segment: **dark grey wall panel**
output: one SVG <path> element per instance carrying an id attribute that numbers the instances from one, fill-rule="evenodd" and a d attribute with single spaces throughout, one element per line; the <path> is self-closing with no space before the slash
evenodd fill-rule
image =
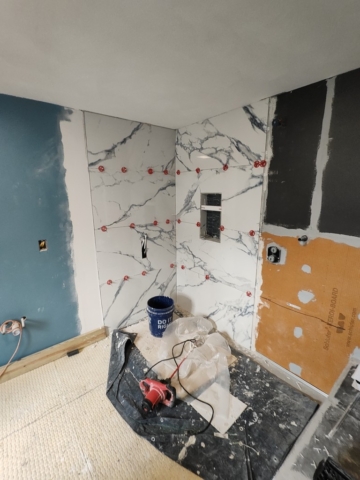
<path id="1" fill-rule="evenodd" d="M 316 159 L 321 133 L 327 89 L 325 80 L 278 96 L 275 114 L 275 118 L 280 118 L 284 120 L 285 126 L 273 126 L 273 157 L 271 161 L 269 170 L 268 193 L 265 218 L 265 223 L 292 228 L 307 228 L 310 223 L 312 196 L 316 178 Z"/>
<path id="2" fill-rule="evenodd" d="M 336 233 L 360 237 L 360 223 L 359 219 L 360 199 L 360 69 L 337 76 L 335 84 L 335 95 L 333 103 L 332 116 L 330 127 L 329 159 L 324 172 L 322 205 L 319 223 L 319 230 L 323 232 Z"/>

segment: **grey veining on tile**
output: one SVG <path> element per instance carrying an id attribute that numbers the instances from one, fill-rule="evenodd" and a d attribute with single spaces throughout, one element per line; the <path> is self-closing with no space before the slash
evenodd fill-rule
<path id="1" fill-rule="evenodd" d="M 265 159 L 268 106 L 268 101 L 264 100 L 255 105 L 237 109 L 227 113 L 181 129 L 177 132 L 176 151 L 176 217 L 180 222 L 176 226 L 178 304 L 187 310 L 213 319 L 220 330 L 230 336 L 233 341 L 246 347 L 251 347 L 252 324 L 254 313 L 254 299 L 259 239 L 259 228 L 264 167 L 259 164 Z M 220 243 L 200 238 L 200 229 L 196 226 L 200 219 L 200 203 L 201 193 L 221 193 L 222 201 Z"/>
<path id="2" fill-rule="evenodd" d="M 153 296 L 161 294 L 176 297 L 176 269 L 171 266 L 175 263 L 176 252 L 175 241 L 175 131 L 140 123 L 95 114 L 85 113 L 85 121 L 97 256 L 103 313 L 105 324 L 112 328 L 131 324 L 145 317 L 147 300 Z M 142 259 L 141 240 L 143 234 L 147 234 L 147 258 Z"/>

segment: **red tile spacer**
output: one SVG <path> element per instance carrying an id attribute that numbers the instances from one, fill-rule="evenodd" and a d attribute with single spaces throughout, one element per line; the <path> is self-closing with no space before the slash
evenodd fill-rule
<path id="1" fill-rule="evenodd" d="M 177 219 L 177 223 L 180 224 L 181 223 L 181 219 Z"/>
<path id="2" fill-rule="evenodd" d="M 208 275 L 205 275 L 205 279 L 208 280 L 210 279 L 210 275 L 206 274 Z"/>
<path id="3" fill-rule="evenodd" d="M 142 274 L 144 276 L 146 276 L 147 272 L 145 271 L 143 271 Z"/>
<path id="4" fill-rule="evenodd" d="M 154 172 L 155 171 L 151 168 L 148 169 L 148 174 L 152 175 Z"/>
<path id="5" fill-rule="evenodd" d="M 265 167 L 267 164 L 266 160 L 262 160 L 260 163 L 261 168 L 262 167 Z"/>
<path id="6" fill-rule="evenodd" d="M 223 170 L 226 171 L 227 171 L 229 167 L 228 166 L 226 163 L 224 166 L 223 164 Z"/>
<path id="7" fill-rule="evenodd" d="M 127 172 L 127 168 L 126 167 L 122 167 L 121 170 L 122 173 L 126 173 Z"/>
<path id="8" fill-rule="evenodd" d="M 156 219 L 153 223 L 154 226 L 157 226 L 158 225 L 158 221 Z"/>
<path id="9" fill-rule="evenodd" d="M 168 170 L 166 169 L 163 171 L 164 175 L 168 175 Z"/>
<path id="10" fill-rule="evenodd" d="M 254 163 L 254 167 L 256 168 L 260 167 L 260 161 L 258 160 L 257 159 Z"/>
<path id="11" fill-rule="evenodd" d="M 196 173 L 199 174 L 201 170 L 200 168 L 196 168 Z"/>
<path id="12" fill-rule="evenodd" d="M 134 229 L 135 227 L 135 223 L 131 223 L 130 226 L 130 228 Z"/>
<path id="13" fill-rule="evenodd" d="M 254 235 L 255 237 L 255 231 L 254 230 L 250 230 L 249 233 L 249 235 L 253 237 Z"/>
<path id="14" fill-rule="evenodd" d="M 197 227 L 201 227 L 201 223 L 199 222 L 197 222 L 196 225 Z"/>
<path id="15" fill-rule="evenodd" d="M 178 169 L 176 172 L 177 175 L 180 175 L 181 173 L 180 169 L 179 171 Z"/>
<path id="16" fill-rule="evenodd" d="M 252 296 L 252 293 L 249 291 L 247 291 L 246 294 L 249 298 L 250 297 Z"/>
<path id="17" fill-rule="evenodd" d="M 106 226 L 102 226 L 101 229 L 102 232 L 106 232 L 107 231 L 107 227 Z"/>
<path id="18" fill-rule="evenodd" d="M 225 229 L 225 227 L 221 225 L 219 229 L 221 230 L 219 231 L 224 231 Z"/>
<path id="19" fill-rule="evenodd" d="M 110 278 L 107 282 L 108 285 L 112 285 L 113 282 Z"/>
<path id="20" fill-rule="evenodd" d="M 172 262 L 170 265 L 170 268 L 174 268 L 175 266 Z"/>
<path id="21" fill-rule="evenodd" d="M 104 172 L 105 170 L 105 169 L 101 164 L 98 168 L 99 172 Z"/>
<path id="22" fill-rule="evenodd" d="M 181 265 L 181 269 L 185 269 L 185 266 L 183 265 Z"/>
<path id="23" fill-rule="evenodd" d="M 170 219 L 167 219 L 166 222 L 166 224 L 170 224 Z"/>
<path id="24" fill-rule="evenodd" d="M 129 280 L 129 276 L 127 275 L 124 276 L 124 281 L 125 281 Z"/>

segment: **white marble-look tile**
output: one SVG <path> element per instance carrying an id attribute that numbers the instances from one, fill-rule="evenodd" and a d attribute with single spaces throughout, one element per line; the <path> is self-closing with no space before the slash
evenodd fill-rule
<path id="1" fill-rule="evenodd" d="M 130 275 L 127 281 L 123 277 L 116 279 L 110 286 L 105 282 L 100 284 L 105 324 L 111 328 L 115 328 L 121 326 L 130 325 L 139 321 L 146 317 L 146 308 L 148 299 L 154 296 L 161 295 L 169 296 L 175 299 L 176 291 L 176 270 L 168 266 L 161 269 L 148 271 L 144 277 L 141 273 Z"/>
<path id="2" fill-rule="evenodd" d="M 268 100 L 263 100 L 255 105 L 237 109 L 178 130 L 177 135 L 177 148 L 176 153 L 177 163 L 176 168 L 182 171 L 221 167 L 225 164 L 229 166 L 252 165 L 255 161 L 264 159 L 265 151 L 265 140 L 267 130 Z"/>
<path id="3" fill-rule="evenodd" d="M 225 333 L 236 343 L 245 347 L 250 348 L 254 307 L 253 297 L 248 297 L 246 293 L 214 280 L 211 276 L 207 281 L 205 277 L 187 269 L 183 270 L 178 264 L 177 275 L 177 300 L 179 305 L 194 315 L 198 315 L 208 317 L 215 321 L 220 332 Z"/>
<path id="4" fill-rule="evenodd" d="M 177 228 L 177 262 L 178 266 L 184 265 L 186 269 L 198 274 L 203 278 L 208 274 L 213 282 L 222 284 L 244 292 L 254 290 L 257 258 L 257 237 L 251 237 L 250 235 L 235 231 L 227 231 L 221 232 L 221 243 L 201 239 L 199 235 L 199 229 L 196 225 L 181 223 Z"/>
<path id="5" fill-rule="evenodd" d="M 151 167 L 158 171 L 168 170 L 173 174 L 174 162 L 174 131 L 169 129 L 112 117 L 85 112 L 85 121 L 89 166 L 94 167 L 103 166 L 112 173 L 124 167 L 128 168 L 128 171 L 138 172 Z M 115 158 L 119 162 L 112 163 Z"/>
<path id="6" fill-rule="evenodd" d="M 175 241 L 175 181 L 174 177 L 175 157 L 175 132 L 171 130 L 130 121 L 99 115 L 85 113 L 85 121 L 97 257 L 104 320 L 106 325 L 112 328 L 133 323 L 145 317 L 147 300 L 152 296 L 165 294 L 176 298 L 176 269 L 170 267 L 175 261 L 176 250 Z M 143 234 L 147 235 L 147 258 L 142 259 L 141 240 Z M 148 168 L 154 170 L 150 175 Z M 129 279 L 123 280 L 126 275 Z"/>
<path id="7" fill-rule="evenodd" d="M 238 167 L 231 167 L 226 171 L 219 169 L 205 170 L 198 174 L 194 171 L 178 175 L 176 179 L 176 192 L 177 218 L 187 222 L 196 224 L 200 219 L 200 206 L 202 193 L 222 193 L 222 202 L 221 223 L 227 228 L 249 232 L 250 230 L 259 231 L 261 196 L 263 180 L 263 175 L 254 175 L 254 168 L 251 166 Z"/>
<path id="8" fill-rule="evenodd" d="M 177 134 L 176 157 L 176 169 L 181 172 L 176 177 L 176 214 L 181 223 L 176 223 L 177 262 L 178 266 L 178 299 L 179 305 L 195 314 L 202 314 L 216 321 L 219 329 L 228 333 L 234 341 L 246 347 L 250 347 L 258 250 L 259 229 L 264 168 L 258 164 L 265 158 L 268 107 L 268 101 L 264 100 L 253 106 L 240 108 L 179 130 Z M 220 233 L 221 243 L 200 239 L 200 230 L 196 225 L 200 220 L 201 193 L 220 193 L 222 198 L 221 225 L 225 228 Z"/>
<path id="9" fill-rule="evenodd" d="M 174 215 L 174 208 L 169 210 L 170 205 L 175 206 L 175 183 L 174 176 L 157 173 L 150 175 L 145 171 L 139 173 L 135 172 L 131 172 L 124 174 L 119 174 L 120 178 L 112 184 L 98 184 L 99 179 L 109 176 L 107 172 L 90 171 L 90 176 L 93 204 L 95 208 L 95 228 L 99 228 L 103 225 L 110 226 L 115 226 L 130 225 L 130 223 L 151 223 L 155 220 L 164 222 L 169 216 Z M 94 182 L 98 183 L 93 186 Z"/>

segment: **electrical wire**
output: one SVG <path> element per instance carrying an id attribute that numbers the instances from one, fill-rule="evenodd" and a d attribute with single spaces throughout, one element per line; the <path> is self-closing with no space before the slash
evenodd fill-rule
<path id="1" fill-rule="evenodd" d="M 1 373 L 0 374 L 0 378 L 3 376 L 10 365 L 13 359 L 18 351 L 21 342 L 22 336 L 22 328 L 20 328 L 20 331 L 18 343 L 16 348 L 13 354 L 6 365 L 3 369 Z"/>
<path id="2" fill-rule="evenodd" d="M 178 382 L 181 388 L 191 397 L 195 400 L 206 405 L 210 407 L 212 412 L 211 417 L 207 424 L 204 428 L 199 431 L 191 431 L 187 433 L 190 435 L 197 435 L 203 433 L 209 428 L 214 417 L 214 410 L 213 406 L 209 403 L 191 394 L 183 385 L 180 380 L 179 372 L 179 368 L 177 368 L 177 376 Z M 178 363 L 176 362 L 176 358 L 179 358 L 174 356 L 174 348 L 182 343 L 181 341 L 180 343 L 173 346 L 172 349 L 173 359 L 177 367 L 179 367 Z"/>
<path id="3" fill-rule="evenodd" d="M 189 339 L 174 345 L 172 348 L 172 357 L 165 359 L 160 360 L 150 367 L 145 374 L 145 376 L 156 366 L 161 363 L 167 361 L 173 360 L 175 363 L 177 368 L 173 373 L 170 378 L 171 379 L 176 372 L 177 374 L 177 379 L 180 386 L 186 393 L 188 395 L 193 398 L 193 399 L 210 407 L 212 412 L 211 417 L 207 424 L 204 428 L 199 431 L 191 431 L 185 432 L 189 435 L 197 435 L 205 432 L 209 428 L 214 417 L 214 410 L 213 406 L 209 403 L 205 401 L 198 398 L 190 393 L 183 385 L 180 380 L 179 369 L 183 361 L 178 364 L 176 360 L 178 358 L 183 354 L 184 349 L 187 342 L 191 342 L 192 344 L 196 344 L 196 339 L 192 338 L 194 339 Z M 180 354 L 175 356 L 174 349 L 181 344 L 182 348 Z"/>
<path id="4" fill-rule="evenodd" d="M 176 364 L 176 362 L 175 359 L 180 357 L 183 353 L 185 346 L 187 342 L 192 342 L 193 344 L 197 341 L 194 339 L 189 339 L 175 345 L 174 347 L 179 345 L 183 344 L 183 347 L 180 353 L 180 354 L 175 357 L 173 356 L 169 358 L 160 360 L 153 365 L 146 371 L 145 376 L 147 376 L 150 371 L 153 370 L 154 367 L 163 362 L 168 361 L 174 360 Z"/>

